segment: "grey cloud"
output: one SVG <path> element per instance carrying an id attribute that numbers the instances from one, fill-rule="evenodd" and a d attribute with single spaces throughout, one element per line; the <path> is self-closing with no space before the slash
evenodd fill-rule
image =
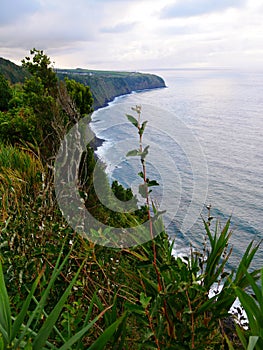
<path id="1" fill-rule="evenodd" d="M 36 0 L 37 1 L 25 0 L 1 0 L 0 21 L 0 26 L 7 25 L 5 24 L 13 23 L 20 18 L 26 15 L 30 15 L 35 12 L 41 7 L 39 2 Z"/>
<path id="2" fill-rule="evenodd" d="M 86 34 L 84 35 L 82 30 L 78 31 L 71 32 L 67 30 L 66 25 L 62 25 L 59 29 L 52 26 L 46 29 L 45 28 L 35 29 L 34 26 L 24 29 L 20 27 L 19 30 L 12 28 L 8 28 L 6 31 L 0 30 L 0 47 L 13 48 L 23 48 L 29 49 L 35 47 L 43 49 L 50 48 L 57 48 L 57 49 L 69 46 L 75 47 L 75 45 L 81 42 L 89 42 L 95 40 L 95 37 L 91 34 Z"/>
<path id="3" fill-rule="evenodd" d="M 185 17 L 197 16 L 203 14 L 221 11 L 231 7 L 238 7 L 243 6 L 246 2 L 246 0 L 182 0 L 172 5 L 165 7 L 161 13 L 161 18 Z"/>
<path id="4" fill-rule="evenodd" d="M 12 8 L 14 0 L 9 0 L 9 6 L 6 0 L 0 0 L 5 2 L 5 13 L 0 12 L 0 17 L 4 17 L 6 24 L 2 20 L 3 26 L 0 25 L 0 46 L 8 48 L 25 48 L 29 49 L 33 47 L 44 49 L 48 47 L 55 48 L 59 48 L 75 44 L 75 43 L 91 41 L 95 39 L 96 24 L 101 21 L 95 9 L 89 8 L 84 0 L 78 0 L 74 6 L 72 2 L 65 1 L 62 7 L 62 2 L 47 0 L 41 1 L 41 7 L 29 7 L 29 0 L 22 0 L 16 1 L 19 3 L 18 10 L 20 9 L 21 4 L 28 5 L 19 14 L 19 18 L 14 17 L 8 21 L 6 14 L 9 10 L 12 14 L 13 8 Z M 80 7 L 83 1 L 84 6 Z"/>
<path id="5" fill-rule="evenodd" d="M 48 49 L 54 49 L 58 50 L 70 47 L 76 49 L 76 47 L 82 43 L 87 43 L 95 40 L 94 36 L 83 36 L 79 33 L 75 32 L 74 35 L 70 35 L 70 33 L 59 31 L 56 32 L 51 30 L 47 31 L 35 31 L 33 34 L 28 31 L 21 33 L 23 31 L 23 27 L 17 32 L 8 31 L 10 33 L 4 33 L 0 30 L 0 48 L 19 49 L 24 49 L 28 50 L 34 47 L 45 50 Z"/>

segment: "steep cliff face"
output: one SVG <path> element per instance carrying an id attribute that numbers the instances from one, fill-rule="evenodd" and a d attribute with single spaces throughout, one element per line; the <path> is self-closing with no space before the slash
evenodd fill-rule
<path id="1" fill-rule="evenodd" d="M 148 74 L 133 72 L 112 72 L 78 70 L 57 70 L 57 74 L 61 80 L 67 76 L 69 79 L 73 79 L 86 85 L 90 86 L 91 91 L 94 99 L 94 108 L 96 109 L 104 106 L 118 96 L 127 94 L 133 91 L 166 87 L 165 86 L 165 81 L 160 77 L 152 74 Z"/>

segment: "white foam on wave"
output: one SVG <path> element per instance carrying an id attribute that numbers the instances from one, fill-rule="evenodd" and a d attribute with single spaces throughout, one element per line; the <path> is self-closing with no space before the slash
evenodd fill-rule
<path id="1" fill-rule="evenodd" d="M 109 150 L 113 147 L 114 147 L 115 142 L 111 140 L 105 140 L 101 146 L 99 146 L 95 152 L 95 153 L 100 161 L 101 160 L 105 165 L 106 166 L 105 171 L 107 175 L 110 175 L 113 171 L 115 167 L 115 165 L 111 163 L 107 157 L 107 154 Z"/>

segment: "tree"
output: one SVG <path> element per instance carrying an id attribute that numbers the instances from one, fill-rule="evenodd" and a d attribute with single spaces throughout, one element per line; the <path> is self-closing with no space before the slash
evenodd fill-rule
<path id="1" fill-rule="evenodd" d="M 65 80 L 66 86 L 68 93 L 75 104 L 82 118 L 85 115 L 89 114 L 93 111 L 92 107 L 93 101 L 92 95 L 89 87 L 82 84 L 73 80 L 66 78 Z"/>
<path id="2" fill-rule="evenodd" d="M 32 109 L 36 117 L 36 127 L 38 131 L 38 137 L 37 142 L 40 147 L 43 158 L 47 159 L 53 156 L 57 151 L 61 138 L 63 138 L 67 128 L 69 117 L 64 111 L 63 107 L 59 98 L 59 86 L 57 77 L 52 67 L 50 58 L 40 50 L 33 49 L 29 52 L 34 57 L 27 57 L 22 60 L 22 65 L 31 73 L 31 77 L 26 80 L 23 86 L 24 96 L 24 104 Z"/>
<path id="3" fill-rule="evenodd" d="M 45 54 L 44 54 L 43 50 L 39 50 L 35 49 L 30 50 L 30 54 L 35 56 L 31 57 L 26 57 L 22 61 L 22 66 L 28 70 L 33 76 L 40 78 L 43 84 L 45 89 L 47 89 L 48 93 L 55 97 L 57 96 L 57 86 L 58 80 L 56 75 L 51 65 L 51 61 L 49 57 Z"/>
<path id="4" fill-rule="evenodd" d="M 8 104 L 9 102 L 12 97 L 12 91 L 10 87 L 8 82 L 2 74 L 0 72 L 0 111 L 4 111 L 8 110 Z"/>
<path id="5" fill-rule="evenodd" d="M 92 106 L 93 100 L 89 88 L 80 83 L 73 81 L 59 81 L 52 67 L 50 58 L 42 51 L 34 48 L 30 51 L 31 57 L 26 57 L 22 61 L 23 68 L 26 68 L 31 75 L 25 82 L 23 86 L 24 97 L 23 99 L 26 106 L 31 108 L 36 118 L 36 126 L 39 131 L 37 142 L 40 147 L 43 158 L 48 159 L 54 156 L 58 149 L 60 142 L 64 137 L 69 128 L 73 125 L 78 122 L 81 117 L 92 112 Z"/>

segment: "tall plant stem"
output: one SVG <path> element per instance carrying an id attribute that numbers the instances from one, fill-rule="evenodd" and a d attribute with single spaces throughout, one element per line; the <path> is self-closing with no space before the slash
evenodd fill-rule
<path id="1" fill-rule="evenodd" d="M 127 115 L 130 122 L 138 129 L 139 139 L 139 150 L 134 150 L 128 153 L 128 155 L 140 155 L 141 157 L 142 171 L 140 176 L 142 177 L 144 182 L 143 187 L 144 189 L 143 193 L 143 197 L 145 198 L 147 210 L 147 214 L 149 225 L 150 236 L 152 241 L 153 255 L 153 265 L 157 278 L 157 282 L 158 292 L 164 291 L 164 288 L 161 277 L 161 274 L 158 268 L 157 259 L 157 255 L 156 244 L 154 238 L 154 230 L 150 207 L 150 192 L 148 188 L 149 186 L 149 179 L 147 178 L 145 158 L 148 152 L 149 145 L 143 151 L 143 135 L 144 131 L 147 121 L 141 123 L 141 106 L 137 106 L 131 109 L 137 113 L 137 118 L 132 117 L 134 116 Z M 174 328 L 172 323 L 169 317 L 168 312 L 167 303 L 164 298 L 163 305 L 164 315 L 167 321 L 169 327 L 168 332 L 171 336 L 174 332 Z M 156 184 L 151 184 L 151 186 L 157 185 Z"/>
<path id="2" fill-rule="evenodd" d="M 153 265 L 156 272 L 158 284 L 158 290 L 161 291 L 163 290 L 160 273 L 157 266 L 157 255 L 155 241 L 154 242 L 153 224 L 150 209 L 150 200 L 148 187 L 147 182 L 145 159 L 141 158 L 141 160 L 143 176 L 144 185 L 146 190 L 146 199 L 147 213 L 149 225 L 150 235 L 152 240 L 153 250 Z M 135 110 L 137 113 L 138 118 L 137 119 L 138 123 L 137 128 L 138 128 L 139 140 L 139 150 L 142 154 L 143 150 L 143 142 L 142 140 L 143 134 L 141 131 L 141 106 L 136 106 Z"/>
<path id="3" fill-rule="evenodd" d="M 144 185 L 146 190 L 146 198 L 147 212 L 149 225 L 150 235 L 152 240 L 153 254 L 153 267 L 154 267 L 157 278 L 158 286 L 158 290 L 160 293 L 164 289 L 162 284 L 161 275 L 157 265 L 157 256 L 156 245 L 154 240 L 153 223 L 150 210 L 150 199 L 147 181 L 146 167 L 145 160 L 144 158 L 141 158 Z M 141 124 L 141 108 L 140 106 L 136 106 L 136 111 L 138 115 L 138 120 L 137 118 L 138 126 L 137 124 L 138 129 L 139 139 L 139 150 L 142 154 L 143 150 L 143 142 L 142 140 L 143 132 L 141 132 L 142 125 Z M 168 332 L 171 336 L 173 333 L 173 325 L 169 317 L 167 307 L 167 303 L 165 299 L 164 301 L 164 314 L 168 324 L 169 330 Z"/>

